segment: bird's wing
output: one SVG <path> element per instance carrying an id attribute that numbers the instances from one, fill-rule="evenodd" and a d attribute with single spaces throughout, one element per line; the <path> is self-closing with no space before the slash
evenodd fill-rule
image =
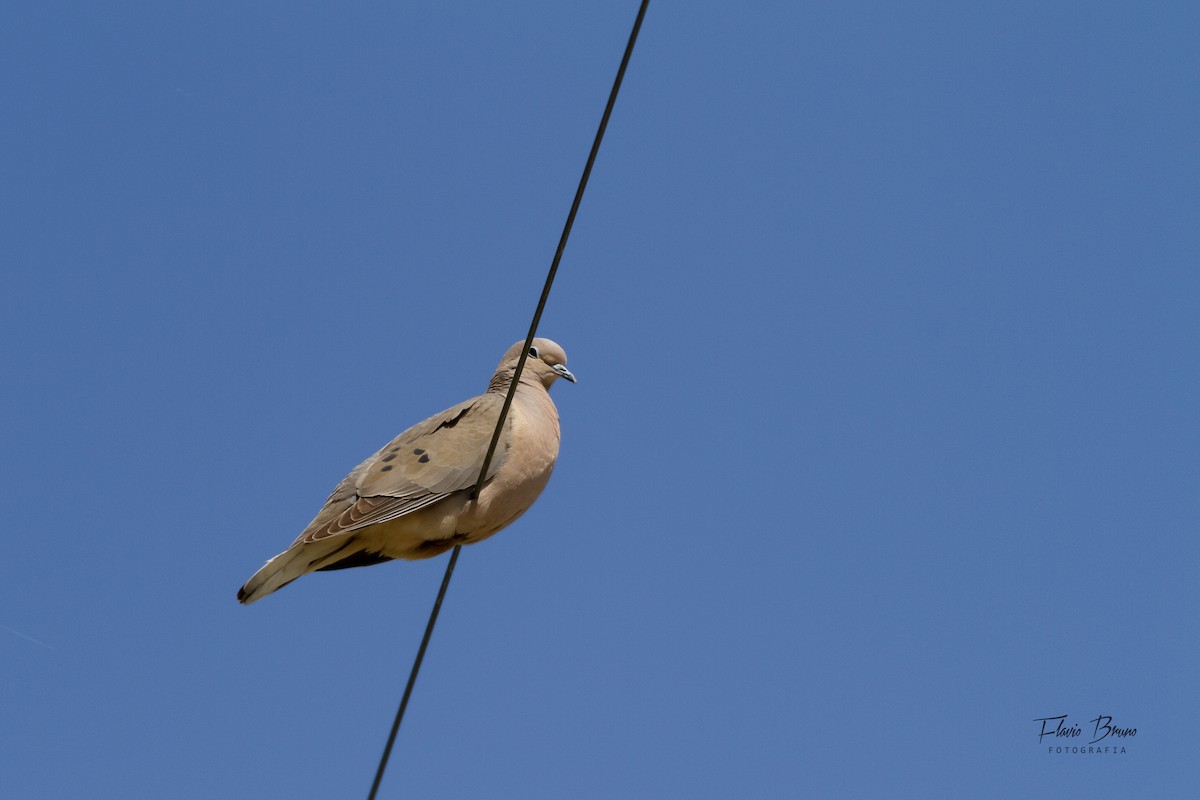
<path id="1" fill-rule="evenodd" d="M 475 486 L 504 398 L 497 393 L 488 393 L 454 406 L 411 427 L 357 467 L 335 487 L 321 511 L 293 544 L 313 542 L 398 518 L 435 503 L 453 493 Z M 506 422 L 486 477 L 490 479 L 505 461 L 511 427 L 511 415 Z"/>

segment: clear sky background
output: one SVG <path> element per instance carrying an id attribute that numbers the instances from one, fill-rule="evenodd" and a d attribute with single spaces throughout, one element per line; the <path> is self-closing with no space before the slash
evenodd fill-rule
<path id="1" fill-rule="evenodd" d="M 536 508 L 500 536 L 464 550 L 381 794 L 395 798 L 1190 797 L 1197 787 L 1200 468 L 1200 6 L 1193 2 L 733 3 L 653 2 L 540 332 L 564 344 L 580 383 L 555 386 L 564 439 L 557 472 Z M 637 3 L 15 2 L 0 11 L 0 476 L 6 517 L 0 577 L 0 793 L 7 798 L 365 798 L 445 563 L 443 559 L 308 576 L 249 609 L 234 602 L 237 586 L 296 537 L 343 473 L 407 426 L 483 390 L 499 355 L 526 331 Z M 1034 719 L 1066 714 L 1090 736 L 1094 717 L 1137 729 L 1122 755 L 1054 755 Z"/>

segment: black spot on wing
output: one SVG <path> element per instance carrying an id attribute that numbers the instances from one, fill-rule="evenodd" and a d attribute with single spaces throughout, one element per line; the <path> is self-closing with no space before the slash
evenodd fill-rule
<path id="1" fill-rule="evenodd" d="M 446 428 L 454 428 L 462 418 L 471 410 L 472 406 L 468 406 L 453 417 L 442 422 L 438 426 L 435 430 Z"/>

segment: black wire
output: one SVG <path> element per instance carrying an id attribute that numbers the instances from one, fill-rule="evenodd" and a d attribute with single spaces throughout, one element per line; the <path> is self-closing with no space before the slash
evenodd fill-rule
<path id="1" fill-rule="evenodd" d="M 508 391 L 471 497 L 476 500 L 493 457 L 525 363 L 553 283 L 621 85 L 650 0 L 642 0 L 593 143 L 575 195 Z M 436 599 L 378 767 L 368 800 L 375 800 L 404 714 L 412 692 L 462 545 L 456 545 L 453 549 Z"/>
<path id="2" fill-rule="evenodd" d="M 452 552 L 423 637 L 390 732 L 369 795 L 369 800 L 374 800 L 382 780 L 393 745 L 415 684 L 416 678 L 427 648 L 460 551 L 462 546 L 455 546 Z"/>
<path id="3" fill-rule="evenodd" d="M 503 423 L 516 392 L 519 378 L 524 366 L 570 234 L 603 137 L 641 26 L 649 0 L 643 0 L 640 7 L 584 169 L 542 292 L 535 312 L 493 435 L 472 494 L 472 498 L 477 498 L 496 448 L 501 434 Z"/>

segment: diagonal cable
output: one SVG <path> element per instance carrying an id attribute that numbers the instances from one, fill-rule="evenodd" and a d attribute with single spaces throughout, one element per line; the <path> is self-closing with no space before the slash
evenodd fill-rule
<path id="1" fill-rule="evenodd" d="M 649 0 L 642 1 L 624 53 L 568 215 L 522 350 L 493 435 L 472 494 L 472 498 L 477 498 L 500 437 L 504 421 L 513 400 L 521 373 L 528 356 L 528 352 L 534 338 L 571 231 L 621 85 L 642 23 Z"/>
<path id="2" fill-rule="evenodd" d="M 569 212 L 508 391 L 471 497 L 477 499 L 497 446 L 506 417 L 512 403 L 532 342 L 534 338 L 605 132 L 650 0 L 641 0 L 638 12 Z M 369 795 L 368 800 L 375 800 L 400 726 L 409 701 L 462 545 L 456 545 L 453 549 L 437 596 L 380 761 Z"/>

